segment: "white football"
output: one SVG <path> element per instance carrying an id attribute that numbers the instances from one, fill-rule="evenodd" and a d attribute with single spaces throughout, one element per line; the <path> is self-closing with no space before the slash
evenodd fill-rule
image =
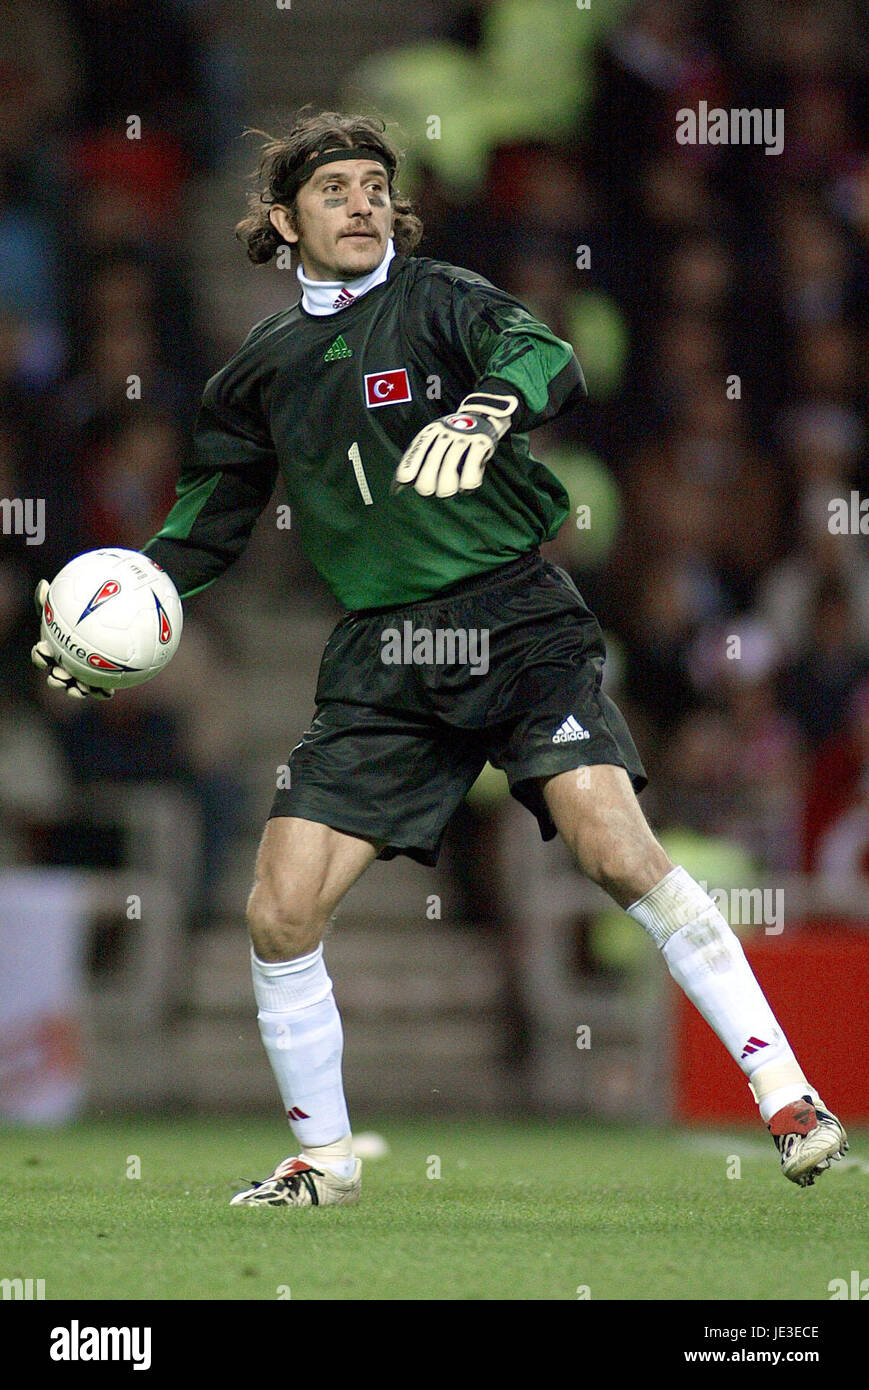
<path id="1" fill-rule="evenodd" d="M 67 564 L 51 582 L 43 609 L 41 637 L 49 643 L 64 666 L 85 684 L 109 689 L 126 688 L 146 682 L 164 668 L 178 648 L 184 619 L 178 591 L 166 572 L 147 556 L 131 550 L 106 548 L 82 553 Z"/>
<path id="2" fill-rule="evenodd" d="M 353 1136 L 353 1152 L 357 1158 L 369 1160 L 381 1159 L 388 1156 L 390 1152 L 389 1144 L 384 1137 L 375 1132 L 364 1132 Z"/>

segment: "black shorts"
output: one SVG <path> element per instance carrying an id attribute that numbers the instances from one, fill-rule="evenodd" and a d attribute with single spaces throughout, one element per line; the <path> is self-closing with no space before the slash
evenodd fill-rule
<path id="1" fill-rule="evenodd" d="M 288 757 L 290 785 L 277 791 L 269 817 L 296 816 L 383 843 L 381 859 L 403 853 L 426 865 L 435 865 L 447 823 L 488 760 L 507 774 L 511 793 L 537 817 L 544 840 L 556 833 L 538 779 L 600 763 L 625 767 L 637 792 L 648 780 L 623 716 L 601 688 L 605 651 L 600 627 L 567 574 L 533 551 L 483 576 L 455 584 L 430 599 L 392 608 L 348 613 L 327 641 L 319 673 L 314 722 Z"/>

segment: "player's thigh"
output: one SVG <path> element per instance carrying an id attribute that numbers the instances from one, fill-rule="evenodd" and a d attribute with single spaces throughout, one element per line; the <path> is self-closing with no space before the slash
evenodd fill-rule
<path id="1" fill-rule="evenodd" d="M 254 883 L 248 905 L 248 917 L 252 937 L 273 932 L 284 938 L 298 930 L 306 929 L 318 939 L 332 914 L 348 890 L 374 860 L 381 846 L 378 842 L 337 830 L 325 824 L 291 816 L 276 816 L 267 821 L 257 855 Z"/>
<path id="2" fill-rule="evenodd" d="M 620 766 L 599 764 L 561 773 L 545 780 L 542 789 L 553 822 L 583 872 L 606 889 L 622 907 L 628 906 L 657 884 L 674 867 L 648 825 L 627 772 Z"/>

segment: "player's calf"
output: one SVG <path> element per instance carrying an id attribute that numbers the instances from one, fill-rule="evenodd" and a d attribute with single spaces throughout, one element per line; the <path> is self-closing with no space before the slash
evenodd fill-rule
<path id="1" fill-rule="evenodd" d="M 575 772 L 567 772 L 548 779 L 544 786 L 544 796 L 557 829 L 584 874 L 607 891 L 621 907 L 625 908 L 657 884 L 674 866 L 648 826 L 625 768 L 608 765 L 597 765 L 582 769 L 586 777 L 580 785 Z"/>
<path id="2" fill-rule="evenodd" d="M 573 789 L 570 774 L 563 774 L 547 783 L 546 793 L 555 824 L 576 855 L 580 867 L 604 887 L 649 934 L 662 953 L 670 973 L 719 1038 L 743 1072 L 779 1150 L 784 1176 L 805 1187 L 847 1149 L 846 1133 L 837 1118 L 827 1110 L 809 1084 L 748 963 L 741 944 L 712 899 L 682 867 L 673 867 L 662 851 L 658 860 L 651 846 L 656 845 L 625 773 L 616 768 L 591 768 L 593 789 L 595 776 L 603 797 L 592 797 L 588 789 Z M 658 869 L 661 876 L 649 887 L 646 876 Z"/>
<path id="3" fill-rule="evenodd" d="M 234 1199 L 236 1205 L 324 1205 L 355 1202 L 359 1196 L 361 1166 L 352 1153 L 352 1138 L 342 1079 L 343 1029 L 323 957 L 322 936 L 339 900 L 378 851 L 372 843 L 293 816 L 270 819 L 260 844 L 255 883 L 248 905 L 252 976 L 259 1029 L 278 1086 L 289 1125 L 301 1146 L 297 1157 L 286 1160 L 264 1183 L 256 1183 Z"/>
<path id="4" fill-rule="evenodd" d="M 780 1152 L 784 1176 L 805 1187 L 848 1147 L 845 1132 L 837 1118 L 828 1112 L 807 1080 L 747 961 L 742 946 L 711 898 L 682 868 L 675 868 L 653 889 L 626 910 L 646 929 L 663 953 L 669 971 L 712 1028 L 748 1080 L 750 1089 Z"/>

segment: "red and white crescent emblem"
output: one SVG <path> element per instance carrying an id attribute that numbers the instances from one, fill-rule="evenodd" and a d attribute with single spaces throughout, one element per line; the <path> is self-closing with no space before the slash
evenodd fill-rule
<path id="1" fill-rule="evenodd" d="M 364 376 L 366 404 L 369 408 L 407 402 L 412 399 L 407 369 L 401 368 L 378 373 L 369 373 Z"/>
<path id="2" fill-rule="evenodd" d="M 471 430 L 475 428 L 477 422 L 472 416 L 453 415 L 448 418 L 447 423 L 454 428 L 464 431 Z"/>

